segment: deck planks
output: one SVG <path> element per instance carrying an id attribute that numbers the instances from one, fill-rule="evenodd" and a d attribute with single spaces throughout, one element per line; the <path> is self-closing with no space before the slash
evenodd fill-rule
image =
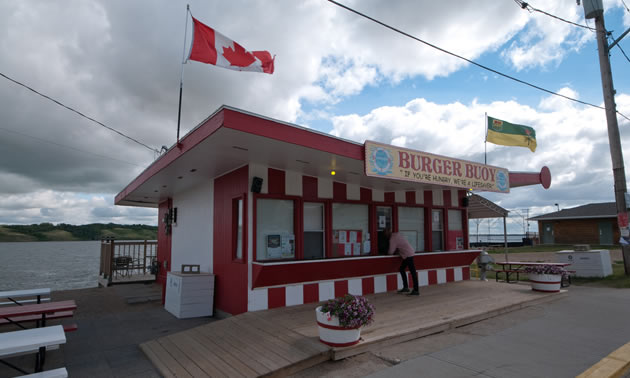
<path id="1" fill-rule="evenodd" d="M 251 377 L 271 375 L 278 376 L 291 374 L 329 359 L 340 359 L 368 351 L 378 347 L 398 343 L 467 324 L 538 303 L 562 297 L 556 294 L 534 293 L 527 285 L 472 281 L 464 281 L 421 288 L 419 298 L 392 293 L 371 294 L 366 296 L 376 308 L 375 321 L 371 326 L 362 329 L 362 340 L 357 346 L 345 348 L 331 348 L 319 342 L 314 312 L 316 303 L 242 314 L 144 343 L 140 346 L 164 377 L 217 377 Z"/>

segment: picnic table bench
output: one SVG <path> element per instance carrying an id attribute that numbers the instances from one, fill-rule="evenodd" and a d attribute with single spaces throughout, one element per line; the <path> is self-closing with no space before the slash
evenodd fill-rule
<path id="1" fill-rule="evenodd" d="M 55 319 L 72 316 L 77 307 L 74 300 L 67 300 L 65 301 L 53 302 L 15 306 L 6 306 L 0 308 L 0 325 L 5 324 L 14 324 L 23 329 L 27 328 L 20 324 L 24 322 L 37 321 L 37 327 L 45 327 L 47 319 Z"/>
<path id="2" fill-rule="evenodd" d="M 529 266 L 549 265 L 553 265 L 561 267 L 565 267 L 572 264 L 568 263 L 558 263 L 536 262 L 505 261 L 507 262 L 495 262 L 495 264 L 502 266 L 503 269 L 495 270 L 496 275 L 495 276 L 496 281 L 498 282 L 500 278 L 500 273 L 505 273 L 505 281 L 510 284 L 510 277 L 512 274 L 516 274 L 516 280 L 511 282 L 518 282 L 520 273 L 526 273 L 525 268 Z M 562 286 L 565 287 L 570 284 L 570 276 L 568 279 L 568 284 Z"/>
<path id="3" fill-rule="evenodd" d="M 36 373 L 42 371 L 45 360 L 46 349 L 55 346 L 66 343 L 65 333 L 62 326 L 58 326 L 43 327 L 3 333 L 0 333 L 0 362 L 24 374 L 28 374 L 26 371 L 2 359 L 9 357 L 25 353 L 36 353 L 35 368 Z"/>
<path id="4" fill-rule="evenodd" d="M 40 303 L 44 301 L 50 301 L 51 288 L 37 288 L 35 289 L 20 290 L 4 291 L 0 291 L 0 300 L 9 300 L 4 302 L 0 302 L 0 305 L 8 305 L 13 304 L 22 305 L 28 303 Z M 32 298 L 30 299 L 23 299 L 25 298 Z"/>

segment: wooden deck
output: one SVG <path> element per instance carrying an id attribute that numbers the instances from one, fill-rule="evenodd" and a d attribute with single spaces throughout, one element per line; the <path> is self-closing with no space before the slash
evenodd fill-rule
<path id="1" fill-rule="evenodd" d="M 267 375 L 282 376 L 291 374 L 329 359 L 340 359 L 382 347 L 444 331 L 529 306 L 562 297 L 564 293 L 547 294 L 531 291 L 529 285 L 473 281 L 465 281 L 421 288 L 421 297 L 410 297 L 393 293 L 366 295 L 376 308 L 375 322 L 362 330 L 362 341 L 356 346 L 345 348 L 330 348 L 318 341 L 314 310 L 317 304 L 309 304 L 243 314 L 141 344 L 141 348 L 165 377 L 204 377 L 211 376 L 250 377 Z"/>

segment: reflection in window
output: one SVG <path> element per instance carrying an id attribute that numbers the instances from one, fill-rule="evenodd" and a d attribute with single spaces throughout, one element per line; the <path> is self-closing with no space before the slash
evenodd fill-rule
<path id="1" fill-rule="evenodd" d="M 294 202 L 290 200 L 262 199 L 257 199 L 256 204 L 256 260 L 294 259 L 295 255 L 294 214 Z"/>
<path id="2" fill-rule="evenodd" d="M 325 254 L 324 211 L 324 203 L 314 203 L 304 202 L 304 259 L 315 259 L 324 258 Z"/>
<path id="3" fill-rule="evenodd" d="M 423 251 L 425 247 L 424 246 L 424 209 L 417 207 L 406 207 L 398 206 L 398 226 L 399 232 L 403 234 L 416 251 Z"/>
<path id="4" fill-rule="evenodd" d="M 368 216 L 368 205 L 339 203 L 333 203 L 332 208 L 333 248 L 332 255 L 336 257 L 352 256 L 370 253 L 370 236 L 368 230 L 369 217 Z"/>

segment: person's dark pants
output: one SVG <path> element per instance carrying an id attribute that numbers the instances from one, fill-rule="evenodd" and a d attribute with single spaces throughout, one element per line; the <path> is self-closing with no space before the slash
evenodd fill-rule
<path id="1" fill-rule="evenodd" d="M 400 272 L 404 288 L 408 288 L 408 284 L 407 275 L 405 271 L 407 267 L 412 275 L 413 285 L 413 291 L 418 291 L 418 279 L 413 257 L 406 257 L 402 262 L 400 268 Z"/>

